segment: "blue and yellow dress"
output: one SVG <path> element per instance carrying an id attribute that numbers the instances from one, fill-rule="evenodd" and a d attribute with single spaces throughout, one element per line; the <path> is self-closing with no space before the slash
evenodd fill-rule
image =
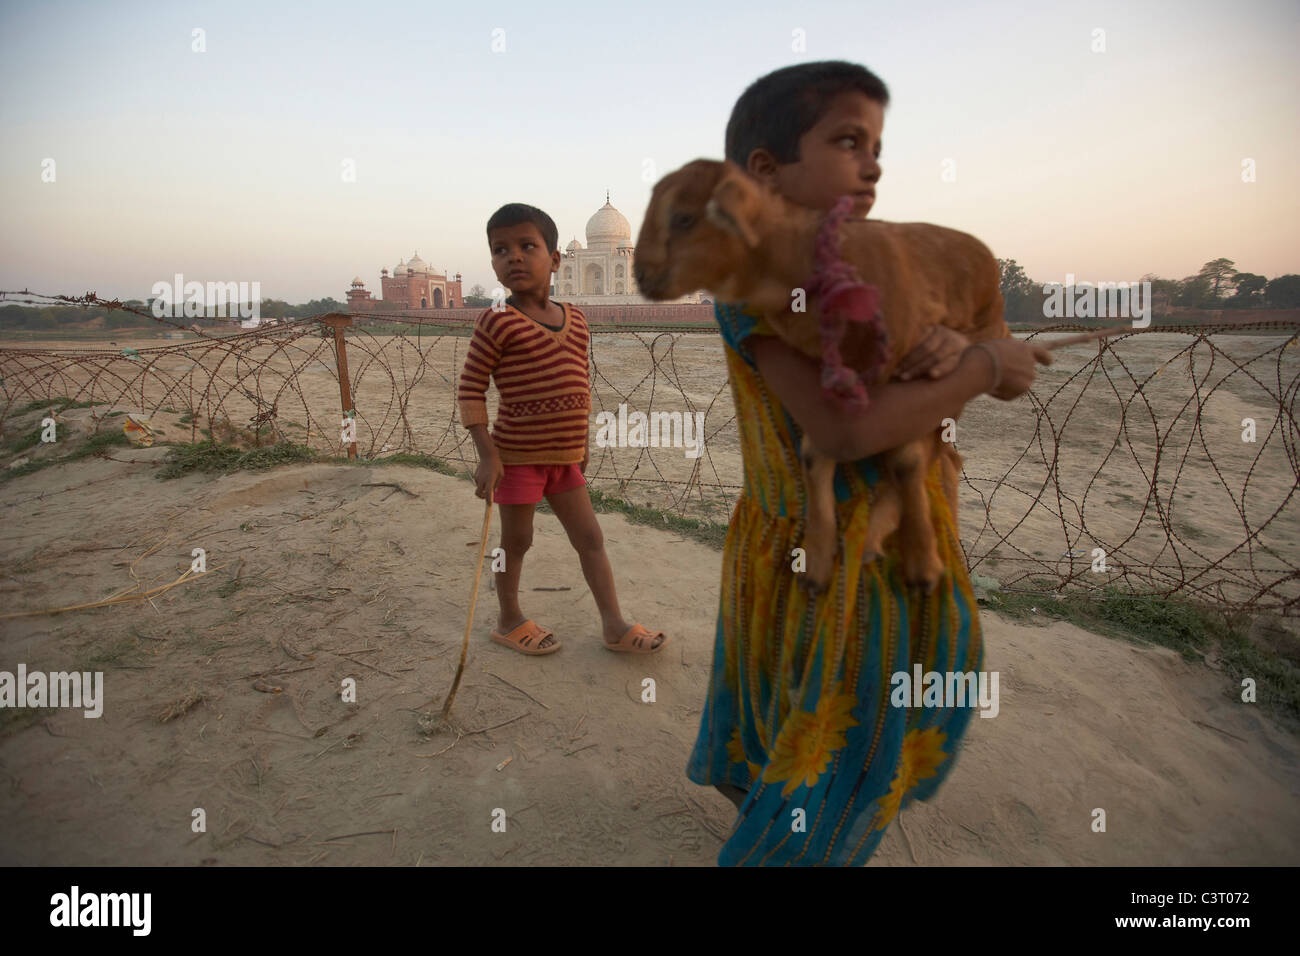
<path id="1" fill-rule="evenodd" d="M 791 556 L 807 496 L 799 464 L 799 428 L 759 375 L 745 341 L 750 334 L 771 334 L 757 314 L 719 304 L 714 311 L 721 329 L 736 410 L 744 470 L 744 489 L 735 507 L 724 548 L 720 608 L 708 697 L 687 772 L 698 785 L 725 783 L 750 790 L 718 859 L 720 865 L 864 865 L 900 808 L 933 795 L 950 770 L 973 707 L 892 707 L 891 675 L 912 670 L 978 672 L 983 666 L 983 647 L 976 603 L 937 462 L 925 480 L 941 556 L 947 569 L 937 589 L 927 598 L 904 585 L 895 536 L 888 539 L 884 556 L 864 566 L 862 558 L 873 489 L 879 479 L 875 458 L 837 465 L 834 486 L 841 547 L 828 591 L 815 601 L 798 585 Z"/>

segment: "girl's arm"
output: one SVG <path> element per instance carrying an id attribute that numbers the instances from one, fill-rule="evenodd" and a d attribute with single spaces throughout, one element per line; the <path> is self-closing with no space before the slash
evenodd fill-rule
<path id="1" fill-rule="evenodd" d="M 868 388 L 869 407 L 862 413 L 850 413 L 822 396 L 819 364 L 772 335 L 753 335 L 747 341 L 761 376 L 819 451 L 838 461 L 857 461 L 909 442 L 936 429 L 945 417 L 958 417 L 966 402 L 993 387 L 996 374 L 992 357 L 983 349 L 971 348 L 963 352 L 957 368 L 943 378 L 878 385 Z"/>

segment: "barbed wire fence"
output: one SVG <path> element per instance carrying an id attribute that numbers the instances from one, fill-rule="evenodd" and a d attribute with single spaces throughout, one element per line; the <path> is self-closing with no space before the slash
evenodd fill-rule
<path id="1" fill-rule="evenodd" d="M 984 397 L 969 405 L 959 424 L 957 447 L 965 460 L 960 493 L 961 541 L 973 574 L 996 579 L 1005 591 L 1056 591 L 1117 585 L 1133 591 L 1179 596 L 1223 609 L 1300 614 L 1300 432 L 1294 411 L 1300 386 L 1300 322 L 1268 321 L 1139 329 L 1086 347 L 1062 351 L 1025 397 L 1007 404 Z M 473 444 L 458 418 L 457 385 L 477 309 L 460 318 L 415 317 L 403 312 L 329 313 L 226 334 L 97 296 L 50 296 L 23 291 L 0 293 L 0 303 L 118 309 L 195 336 L 192 340 L 139 348 L 0 347 L 0 429 L 33 402 L 91 402 L 94 427 L 120 427 L 108 413 L 123 410 L 149 420 L 175 413 L 196 442 L 207 437 L 248 448 L 290 442 L 322 454 L 377 462 L 401 453 L 431 456 L 470 476 L 478 462 Z M 670 325 L 591 326 L 592 413 L 703 414 L 704 430 L 697 456 L 680 447 L 590 447 L 589 484 L 632 505 L 725 526 L 743 486 L 739 434 L 721 343 L 715 329 Z M 1064 324 L 1035 330 L 1029 337 L 1091 328 Z M 350 420 L 356 441 L 343 441 Z"/>

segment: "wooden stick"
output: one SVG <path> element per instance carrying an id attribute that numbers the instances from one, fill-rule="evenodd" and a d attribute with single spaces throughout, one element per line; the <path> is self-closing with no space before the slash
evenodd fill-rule
<path id="1" fill-rule="evenodd" d="M 492 489 L 488 488 L 486 499 L 486 503 L 482 529 L 479 555 L 471 592 L 466 626 L 463 638 L 460 658 L 452 686 L 442 709 L 441 716 L 445 721 L 451 710 L 462 677 L 467 656 L 470 634 L 472 629 L 477 597 L 488 540 L 492 510 Z"/>

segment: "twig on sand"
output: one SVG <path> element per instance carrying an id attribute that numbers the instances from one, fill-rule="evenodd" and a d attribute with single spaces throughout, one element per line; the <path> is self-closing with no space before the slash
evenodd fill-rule
<path id="1" fill-rule="evenodd" d="M 283 670 L 275 667 L 248 674 L 232 679 L 231 682 L 255 679 L 272 675 L 281 676 L 300 672 L 313 669 L 320 664 L 311 664 L 306 666 L 287 670 Z"/>
<path id="2" fill-rule="evenodd" d="M 366 831 L 346 834 L 327 838 L 326 842 L 331 842 L 356 837 L 371 835 L 378 835 L 383 834 L 396 833 L 396 829 L 382 829 L 384 830 Z"/>
<path id="3" fill-rule="evenodd" d="M 719 832 L 707 817 L 707 810 L 691 798 L 688 798 L 689 803 L 695 806 L 700 812 L 702 816 L 697 816 L 692 818 L 704 829 L 720 841 L 725 843 L 727 838 L 725 833 Z"/>
<path id="4" fill-rule="evenodd" d="M 206 695 L 192 688 L 187 694 L 164 707 L 156 716 L 159 723 L 166 723 L 187 713 L 195 706 L 206 699 Z"/>
<path id="5" fill-rule="evenodd" d="M 1200 726 L 1214 730 L 1236 740 L 1243 742 L 1249 742 L 1244 738 L 1229 732 L 1218 727 L 1199 720 L 1192 721 Z"/>
<path id="6" fill-rule="evenodd" d="M 459 741 L 460 736 L 459 734 L 456 739 L 451 744 L 439 751 L 428 754 L 413 754 L 413 756 L 420 758 L 429 758 L 439 756 L 453 748 Z"/>
<path id="7" fill-rule="evenodd" d="M 575 750 L 567 751 L 563 754 L 566 756 L 572 755 L 587 749 L 598 746 L 598 743 L 592 743 L 583 747 L 574 749 Z"/>
<path id="8" fill-rule="evenodd" d="M 484 671 L 484 673 L 502 682 L 523 694 L 535 703 L 537 703 L 545 709 L 549 709 L 549 706 L 535 698 L 526 691 L 503 678 L 491 672 Z"/>
<path id="9" fill-rule="evenodd" d="M 497 724 L 477 730 L 469 730 L 463 731 L 463 735 L 467 736 L 485 733 L 514 722 L 530 715 L 530 711 L 524 713 Z"/>
<path id="10" fill-rule="evenodd" d="M 360 666 L 363 666 L 395 679 L 400 679 L 397 675 L 378 667 L 356 659 L 348 655 L 335 652 L 331 652 L 342 658 L 346 659 Z"/>
<path id="11" fill-rule="evenodd" d="M 184 582 L 200 577 L 204 577 L 228 565 L 224 564 L 209 569 L 203 574 L 194 574 L 189 566 L 175 581 L 138 594 L 130 594 L 122 591 L 117 595 L 98 601 L 54 608 L 17 612 L 0 615 L 0 620 L 30 616 L 47 615 L 128 603 L 134 601 L 147 600 L 153 596 L 169 590 Z"/>
<path id="12" fill-rule="evenodd" d="M 361 487 L 387 487 L 395 489 L 404 493 L 412 497 L 420 497 L 417 493 L 410 491 L 399 484 L 390 482 L 380 482 L 376 483 L 362 483 Z"/>

